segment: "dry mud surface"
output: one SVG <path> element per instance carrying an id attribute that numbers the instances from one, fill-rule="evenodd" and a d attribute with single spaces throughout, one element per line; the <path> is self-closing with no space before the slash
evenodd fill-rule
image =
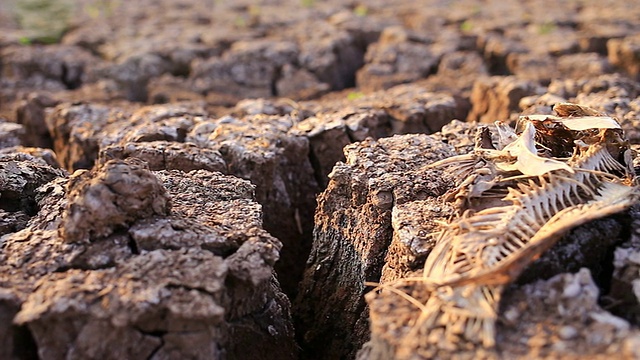
<path id="1" fill-rule="evenodd" d="M 427 349 L 422 339 L 402 340 L 417 309 L 398 296 L 367 303 L 368 283 L 390 283 L 422 267 L 435 242 L 432 233 L 455 212 L 441 197 L 453 186 L 428 164 L 472 150 L 478 124 L 515 120 L 520 113 L 549 115 L 553 104 L 570 101 L 618 118 L 633 149 L 640 144 L 640 7 L 632 1 L 366 1 L 62 0 L 9 0 L 0 2 L 0 359 L 297 359 L 482 358 L 640 358 L 640 207 L 575 227 L 508 287 L 501 300 L 494 347 L 476 345 L 462 349 Z"/>

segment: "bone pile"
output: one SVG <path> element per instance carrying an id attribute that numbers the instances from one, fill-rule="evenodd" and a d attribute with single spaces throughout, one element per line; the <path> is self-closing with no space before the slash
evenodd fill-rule
<path id="1" fill-rule="evenodd" d="M 421 307 L 422 314 L 415 324 L 415 331 L 424 335 L 431 347 L 443 350 L 454 350 L 464 345 L 491 348 L 495 343 L 495 325 L 501 293 L 506 285 L 514 280 L 532 262 L 553 245 L 570 229 L 589 221 L 623 211 L 638 201 L 640 192 L 636 184 L 629 146 L 616 119 L 579 105 L 565 103 L 554 106 L 555 115 L 520 116 L 515 130 L 497 121 L 493 138 L 487 127 L 479 129 L 474 151 L 437 162 L 433 167 L 442 169 L 455 180 L 456 186 L 445 198 L 455 204 L 459 215 L 443 226 L 434 249 L 427 258 L 422 279 L 429 289 Z"/>

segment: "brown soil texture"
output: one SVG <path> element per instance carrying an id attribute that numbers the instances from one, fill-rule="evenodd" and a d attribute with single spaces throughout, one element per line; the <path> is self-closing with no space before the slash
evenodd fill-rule
<path id="1" fill-rule="evenodd" d="M 515 120 L 520 113 L 550 114 L 553 103 L 576 102 L 618 118 L 633 149 L 640 147 L 640 8 L 632 1 L 470 1 L 358 1 L 271 0 L 255 1 L 198 0 L 5 0 L 0 5 L 0 359 L 350 359 L 431 358 L 419 340 L 399 342 L 417 309 L 402 299 L 366 303 L 367 283 L 391 282 L 420 268 L 434 244 L 431 234 L 454 210 L 440 200 L 451 184 L 428 164 L 472 149 L 478 124 Z M 439 358 L 640 358 L 640 207 L 583 225 L 570 232 L 508 288 L 501 302 L 495 346 L 436 352 Z"/>

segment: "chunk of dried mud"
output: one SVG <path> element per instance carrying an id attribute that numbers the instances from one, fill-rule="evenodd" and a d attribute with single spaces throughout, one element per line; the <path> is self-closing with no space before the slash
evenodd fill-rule
<path id="1" fill-rule="evenodd" d="M 327 189 L 318 198 L 318 206 L 315 219 L 314 242 L 298 297 L 295 302 L 298 330 L 310 358 L 329 358 L 345 354 L 355 355 L 359 347 L 368 337 L 367 312 L 363 297 L 366 288 L 363 281 L 378 281 L 385 261 L 383 255 L 387 250 L 392 234 L 393 209 L 416 199 L 425 199 L 443 194 L 449 186 L 440 174 L 425 168 L 428 164 L 453 154 L 451 147 L 426 135 L 404 135 L 376 140 L 368 139 L 345 147 L 345 163 L 338 163 L 329 176 L 330 180 Z M 411 240 L 407 240 L 407 244 L 397 243 L 404 250 L 402 254 L 419 255 L 427 249 L 410 248 Z M 395 262 L 389 272 L 404 272 Z"/>
<path id="2" fill-rule="evenodd" d="M 10 147 L 21 145 L 21 138 L 23 138 L 26 132 L 24 128 L 21 124 L 5 121 L 0 117 L 0 149 Z"/>
<path id="3" fill-rule="evenodd" d="M 632 240 L 622 245 L 615 250 L 613 263 L 614 267 L 611 283 L 608 293 L 603 298 L 604 304 L 609 306 L 612 313 L 625 319 L 635 326 L 640 325 L 640 249 Z"/>
<path id="4" fill-rule="evenodd" d="M 0 236 L 18 231 L 26 227 L 29 217 L 28 215 L 21 211 L 6 212 L 0 208 Z"/>
<path id="5" fill-rule="evenodd" d="M 39 352 L 50 358 L 77 358 L 96 357 L 112 359 L 149 356 L 162 342 L 156 334 L 167 332 L 199 334 L 211 340 L 223 338 L 218 327 L 223 320 L 224 309 L 221 305 L 227 268 L 223 260 L 206 251 L 191 249 L 180 251 L 157 250 L 143 254 L 113 268 L 88 272 L 73 270 L 62 273 L 52 273 L 43 277 L 29 296 L 14 320 L 17 324 L 27 324 L 39 342 Z M 218 354 L 215 346 L 208 347 L 211 353 L 202 352 L 206 347 L 199 346 L 196 355 L 215 358 Z M 106 334 L 101 339 L 102 344 L 95 344 L 97 334 Z M 71 348 L 67 346 L 70 341 L 76 345 Z M 182 354 L 188 354 L 188 348 L 184 348 Z M 122 336 L 122 330 L 129 336 Z"/>
<path id="6" fill-rule="evenodd" d="M 640 330 L 631 327 L 627 321 L 604 310 L 598 305 L 599 289 L 593 280 L 589 270 L 584 268 L 574 274 L 560 274 L 548 280 L 537 282 L 517 288 L 510 288 L 504 295 L 497 335 L 497 348 L 503 358 L 565 358 L 569 359 L 618 357 L 631 359 L 640 356 L 637 345 L 640 340 Z"/>
<path id="7" fill-rule="evenodd" d="M 226 164 L 220 153 L 215 150 L 204 148 L 200 148 L 190 143 L 182 143 L 166 141 L 156 141 L 137 143 L 126 143 L 122 145 L 110 145 L 100 151 L 98 163 L 103 163 L 111 159 L 123 159 L 134 157 L 145 161 L 151 170 L 180 170 L 186 172 L 199 169 L 214 171 L 226 172 Z"/>
<path id="8" fill-rule="evenodd" d="M 640 73 L 640 66 L 638 66 L 638 60 L 640 60 L 639 49 L 640 51 L 640 35 L 634 34 L 620 39 L 612 39 L 607 42 L 607 47 L 609 60 L 613 64 L 622 68 L 628 72 L 633 77 L 637 78 Z"/>
<path id="9" fill-rule="evenodd" d="M 82 168 L 90 168 L 97 157 L 100 142 L 109 141 L 112 135 L 102 131 L 107 124 L 129 119 L 130 113 L 121 109 L 113 109 L 103 105 L 93 104 L 61 104 L 53 109 L 45 119 L 46 124 L 53 141 L 53 147 L 63 168 L 71 170 Z M 99 139 L 97 133 L 102 133 Z"/>
<path id="10" fill-rule="evenodd" d="M 430 197 L 424 200 L 419 200 L 393 206 L 391 222 L 393 229 L 393 237 L 389 246 L 381 276 L 380 283 L 385 283 L 408 276 L 410 272 L 424 264 L 424 260 L 436 243 L 434 235 L 440 228 L 438 221 L 444 222 L 454 215 L 454 209 L 450 204 L 444 203 L 438 198 Z"/>
<path id="11" fill-rule="evenodd" d="M 497 120 L 505 120 L 515 118 L 515 113 L 519 111 L 518 105 L 521 99 L 528 96 L 537 95 L 542 95 L 543 89 L 536 82 L 529 80 L 525 80 L 512 76 L 494 76 L 487 78 L 480 78 L 475 82 L 471 92 L 471 101 L 472 107 L 467 118 L 468 121 L 475 121 L 483 123 L 491 123 Z"/>
<path id="12" fill-rule="evenodd" d="M 143 162 L 134 158 L 110 161 L 91 170 L 78 172 L 73 175 L 69 182 L 67 190 L 69 200 L 63 218 L 61 230 L 66 242 L 86 242 L 94 238 L 106 237 L 114 232 L 117 228 L 126 226 L 141 218 L 147 218 L 153 215 L 168 215 L 170 208 L 170 201 L 162 184 L 151 172 Z"/>
<path id="13" fill-rule="evenodd" d="M 48 165 L 54 168 L 59 168 L 60 166 L 57 160 L 57 156 L 51 149 L 45 148 L 39 148 L 18 146 L 11 147 L 0 149 L 0 160 L 11 158 L 20 161 L 30 161 Z"/>
<path id="14" fill-rule="evenodd" d="M 27 229 L 1 237 L 0 266 L 0 317 L 9 320 L 0 325 L 0 334 L 6 334 L 12 347 L 0 350 L 0 355 L 13 356 L 22 328 L 34 342 L 28 349 L 39 351 L 43 359 L 72 358 L 147 358 L 154 356 L 169 358 L 219 358 L 223 353 L 232 358 L 262 359 L 267 354 L 278 354 L 279 358 L 293 359 L 295 354 L 288 299 L 282 293 L 273 273 L 273 267 L 279 256 L 281 243 L 262 229 L 261 207 L 253 201 L 254 187 L 248 181 L 202 170 L 186 173 L 175 170 L 152 173 L 136 159 L 109 161 L 77 175 L 68 182 L 62 178 L 39 188 L 35 195 L 41 212 L 32 218 Z M 91 241 L 66 241 L 64 227 L 74 220 L 68 213 L 73 206 L 96 219 L 83 227 L 75 223 Z M 176 198 L 172 214 L 168 213 L 168 197 Z M 145 200 L 135 199 L 136 186 Z M 101 217 L 96 204 L 104 204 Z M 160 204 L 159 211 L 153 209 L 154 200 Z"/>
<path id="15" fill-rule="evenodd" d="M 288 294 L 295 293 L 304 263 L 300 260 L 307 257 L 311 237 L 313 212 L 318 187 L 309 158 L 309 140 L 301 135 L 288 133 L 297 120 L 289 114 L 283 116 L 258 114 L 239 118 L 227 116 L 214 120 L 202 121 L 188 133 L 186 140 L 206 148 L 214 149 L 220 152 L 227 165 L 229 173 L 251 181 L 255 186 L 255 198 L 263 206 L 265 228 L 284 243 L 282 259 L 276 266 L 284 287 Z"/>
<path id="16" fill-rule="evenodd" d="M 43 161 L 35 160 L 34 162 L 30 156 L 15 152 L 12 153 L 0 155 L 0 208 L 8 212 L 20 211 L 30 216 L 37 214 L 36 195 L 37 188 L 56 178 L 62 177 L 66 177 L 66 171 L 51 167 Z"/>

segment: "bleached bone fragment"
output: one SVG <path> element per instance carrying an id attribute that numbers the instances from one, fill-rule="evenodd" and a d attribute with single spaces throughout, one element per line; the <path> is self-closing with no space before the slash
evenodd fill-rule
<path id="1" fill-rule="evenodd" d="M 621 129 L 620 124 L 614 118 L 607 116 L 586 116 L 565 118 L 549 115 L 528 115 L 524 116 L 520 116 L 518 121 L 537 121 L 541 122 L 546 121 L 550 121 L 560 123 L 571 130 L 580 131 L 591 129 Z"/>

